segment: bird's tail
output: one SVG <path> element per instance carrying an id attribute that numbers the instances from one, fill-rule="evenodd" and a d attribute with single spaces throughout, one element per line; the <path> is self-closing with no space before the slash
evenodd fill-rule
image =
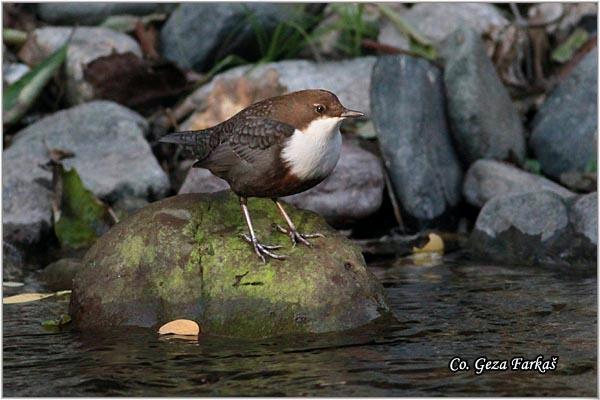
<path id="1" fill-rule="evenodd" d="M 183 146 L 187 150 L 194 154 L 195 157 L 199 160 L 206 158 L 217 144 L 214 139 L 209 130 L 202 130 L 198 131 L 184 131 L 171 133 L 164 136 L 159 139 L 159 142 L 175 144 Z"/>

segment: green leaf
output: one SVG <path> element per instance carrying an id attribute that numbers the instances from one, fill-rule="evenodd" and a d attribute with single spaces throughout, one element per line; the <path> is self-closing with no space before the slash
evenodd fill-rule
<path id="1" fill-rule="evenodd" d="M 594 173 L 597 172 L 597 160 L 598 159 L 594 158 L 590 160 L 589 161 L 587 164 L 584 172 L 590 173 Z"/>
<path id="2" fill-rule="evenodd" d="M 541 166 L 538 160 L 534 159 L 526 159 L 524 163 L 524 169 L 529 172 L 539 175 L 541 175 Z"/>
<path id="3" fill-rule="evenodd" d="M 110 218 L 107 207 L 94 196 L 83 184 L 77 172 L 74 168 L 67 171 L 61 166 L 59 166 L 62 180 L 62 194 L 60 208 L 60 215 L 54 226 L 54 231 L 62 246 L 75 249 L 81 248 L 89 246 L 103 233 L 108 229 Z"/>
<path id="4" fill-rule="evenodd" d="M 65 60 L 67 53 L 67 45 L 65 44 L 55 52 L 13 84 L 8 87 L 4 93 L 3 102 L 4 122 L 7 124 L 13 124 L 19 121 L 22 116 L 27 112 L 51 78 Z"/>
<path id="5" fill-rule="evenodd" d="M 589 37 L 588 32 L 582 28 L 577 28 L 567 39 L 567 40 L 554 50 L 551 55 L 552 60 L 559 63 L 565 63 L 569 61 L 581 46 L 585 44 Z"/>
<path id="6" fill-rule="evenodd" d="M 14 29 L 3 29 L 3 42 L 8 45 L 12 45 L 19 46 L 23 44 L 27 39 L 27 32 L 22 31 Z"/>

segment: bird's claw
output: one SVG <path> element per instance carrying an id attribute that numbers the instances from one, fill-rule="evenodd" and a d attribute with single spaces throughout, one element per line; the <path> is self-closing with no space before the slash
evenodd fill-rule
<path id="1" fill-rule="evenodd" d="M 312 245 L 307 239 L 322 237 L 326 237 L 320 233 L 306 234 L 302 234 L 293 229 L 289 229 L 285 228 L 280 225 L 277 225 L 277 229 L 282 233 L 287 234 L 290 238 L 293 246 L 295 247 L 298 242 L 302 243 L 309 247 L 312 247 Z"/>
<path id="2" fill-rule="evenodd" d="M 261 259 L 265 264 L 266 262 L 265 256 L 271 257 L 271 258 L 279 260 L 283 260 L 288 257 L 285 255 L 277 255 L 269 250 L 275 250 L 283 247 L 279 245 L 265 245 L 258 242 L 258 240 L 254 239 L 247 235 L 242 233 L 242 238 L 253 246 L 255 252 Z"/>

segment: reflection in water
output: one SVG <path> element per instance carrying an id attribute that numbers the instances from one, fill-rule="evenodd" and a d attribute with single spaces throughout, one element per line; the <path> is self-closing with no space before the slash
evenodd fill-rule
<path id="1" fill-rule="evenodd" d="M 529 395 L 596 396 L 596 278 L 577 278 L 540 269 L 473 265 L 448 261 L 424 262 L 399 260 L 370 267 L 387 288 L 388 297 L 398 321 L 383 321 L 355 331 L 336 334 L 297 336 L 251 341 L 202 336 L 196 341 L 157 338 L 156 333 L 141 329 L 122 330 L 103 335 L 68 332 L 52 334 L 43 331 L 39 323 L 65 311 L 66 299 L 52 299 L 27 304 L 4 306 L 4 395 L 9 396 L 84 396 L 88 395 L 171 396 L 251 395 L 272 396 L 343 396 Z M 480 355 L 492 359 L 509 359 L 515 355 L 533 359 L 539 354 L 559 357 L 558 368 L 543 375 L 536 372 L 489 372 L 477 377 L 472 371 L 451 373 L 447 367 L 451 357 L 458 356 L 472 363 Z"/>

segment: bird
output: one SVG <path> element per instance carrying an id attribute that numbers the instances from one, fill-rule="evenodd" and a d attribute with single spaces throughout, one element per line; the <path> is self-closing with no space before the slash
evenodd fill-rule
<path id="1" fill-rule="evenodd" d="M 283 261 L 287 256 L 273 252 L 283 246 L 266 245 L 259 241 L 253 226 L 247 201 L 248 197 L 271 198 L 288 227 L 277 225 L 277 230 L 290 236 L 293 247 L 299 242 L 311 248 L 310 239 L 323 237 L 322 233 L 300 233 L 284 208 L 279 198 L 309 190 L 329 176 L 339 160 L 342 142 L 339 126 L 344 119 L 363 117 L 364 113 L 344 107 L 336 95 L 330 91 L 321 89 L 307 89 L 265 99 L 249 106 L 227 120 L 207 129 L 169 133 L 161 138 L 159 142 L 181 145 L 197 159 L 192 167 L 205 168 L 229 183 L 231 189 L 238 197 L 242 213 L 248 229 L 248 234 L 241 234 L 242 238 L 248 242 L 261 260 L 266 263 L 266 257 Z"/>

